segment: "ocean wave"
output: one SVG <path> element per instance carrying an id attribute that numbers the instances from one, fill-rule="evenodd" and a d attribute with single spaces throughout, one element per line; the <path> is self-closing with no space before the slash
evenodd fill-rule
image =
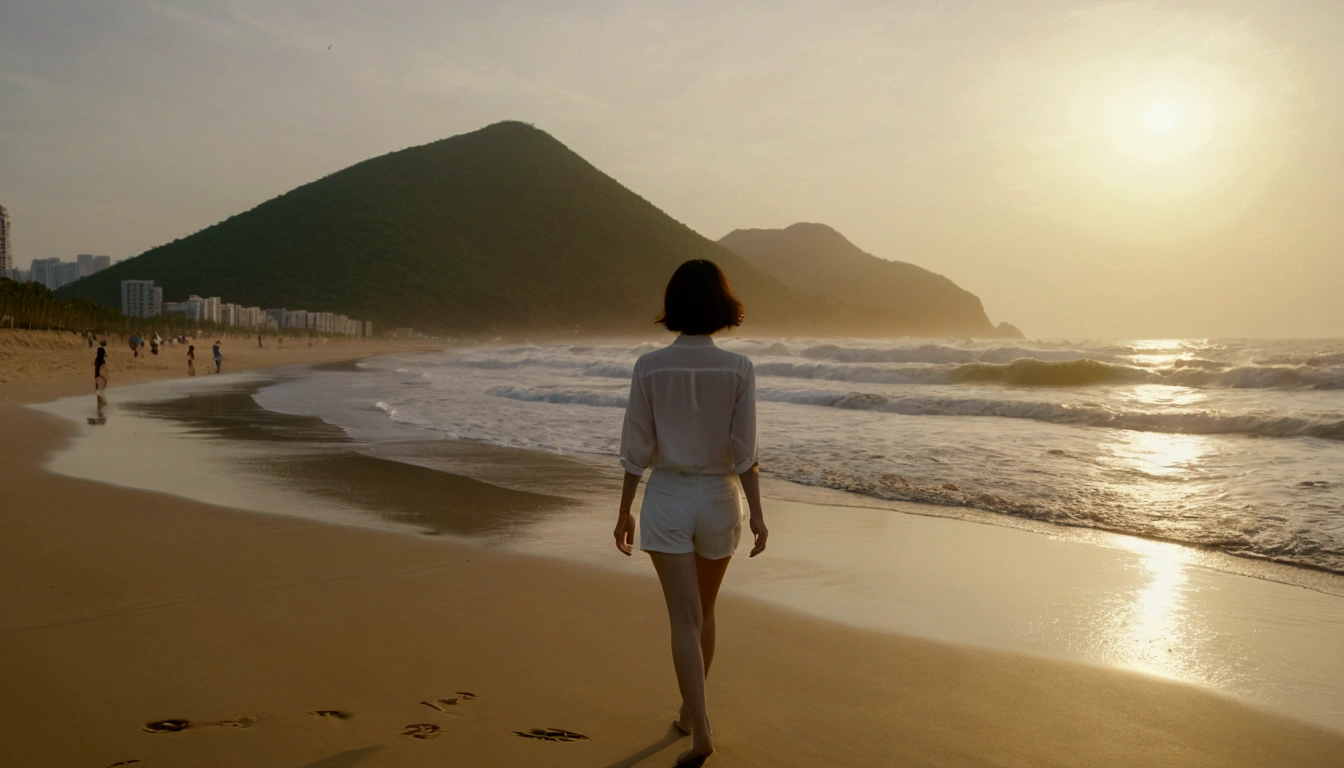
<path id="1" fill-rule="evenodd" d="M 1319 415 L 1314 417 L 1262 414 L 1229 414 L 1213 411 L 1178 411 L 1141 412 L 1108 409 L 1104 407 L 1051 402 L 965 398 L 890 397 L 874 393 L 762 389 L 757 390 L 759 400 L 853 410 L 866 410 L 909 416 L 975 416 L 1025 419 L 1060 424 L 1072 424 L 1147 432 L 1205 435 L 1233 434 L 1277 438 L 1308 437 L 1344 441 L 1344 414 Z"/>
<path id="2" fill-rule="evenodd" d="M 963 366 L 952 371 L 950 381 L 957 383 L 993 383 L 1017 386 L 1081 386 L 1101 384 L 1132 383 L 1151 381 L 1151 372 L 1129 366 L 1106 363 L 1090 359 L 1082 359 L 1060 362 L 1024 358 L 1005 364 L 992 364 L 982 363 Z"/>
<path id="3" fill-rule="evenodd" d="M 781 343 L 775 342 L 756 351 L 755 354 L 766 356 L 791 356 L 792 352 L 788 347 Z"/>
<path id="4" fill-rule="evenodd" d="M 1277 355 L 1255 361 L 1257 365 L 1300 365 L 1314 367 L 1327 367 L 1344 366 L 1344 352 L 1337 353 L 1297 354 Z"/>
<path id="5" fill-rule="evenodd" d="M 492 387 L 486 393 L 493 396 L 527 402 L 540 402 L 556 404 L 577 404 L 591 406 L 625 408 L 628 400 L 627 395 L 614 393 L 558 388 L 532 388 L 509 385 Z"/>
<path id="6" fill-rule="evenodd" d="M 931 364 L 1006 363 L 1025 358 L 1054 362 L 1070 361 L 1102 357 L 1111 362 L 1121 357 L 1110 350 L 1052 349 L 1030 349 L 1018 346 L 996 347 L 978 350 L 935 344 L 927 344 L 914 347 L 851 347 L 824 343 L 804 349 L 799 356 L 809 359 L 849 363 L 926 363 Z"/>
<path id="7" fill-rule="evenodd" d="M 1229 516 L 1215 526 L 1172 525 L 1168 519 L 1139 517 L 1122 505 L 1089 503 L 1079 498 L 1077 503 L 1060 503 L 1063 499 L 1026 498 L 1013 494 L 893 472 L 866 472 L 840 468 L 799 467 L 781 470 L 770 468 L 769 473 L 802 485 L 825 487 L 888 500 L 973 509 L 1065 526 L 1092 528 L 1220 550 L 1228 554 L 1344 574 L 1344 547 L 1338 537 L 1327 531 L 1294 530 L 1290 532 L 1265 524 L 1250 516 Z"/>
<path id="8" fill-rule="evenodd" d="M 1325 368 L 1308 365 L 1246 365 L 1219 372 L 1184 370 L 1163 374 L 1163 382 L 1198 388 L 1269 389 L 1313 388 L 1318 389 L 1335 389 L 1344 387 L 1344 368 Z"/>
<path id="9" fill-rule="evenodd" d="M 1171 363 L 1169 367 L 1177 369 L 1187 368 L 1216 371 L 1222 370 L 1231 367 L 1231 363 L 1200 358 L 1188 358 L 1186 359 L 1178 359 Z"/>
<path id="10" fill-rule="evenodd" d="M 633 366 L 613 363 L 595 362 L 586 366 L 582 371 L 585 376 L 603 377 L 630 380 L 633 376 Z"/>
<path id="11" fill-rule="evenodd" d="M 759 376 L 777 376 L 781 377 L 841 381 L 856 383 L 897 384 L 950 384 L 949 374 L 954 368 L 950 366 L 920 366 L 882 367 L 863 365 L 838 365 L 827 363 L 794 363 L 781 361 L 757 363 L 753 368 Z"/>
<path id="12" fill-rule="evenodd" d="M 1158 384 L 1196 388 L 1264 389 L 1344 389 L 1344 367 L 1290 366 L 1264 366 L 1254 365 L 1226 368 L 1213 361 L 1189 361 L 1162 369 L 1152 369 L 1088 359 L 1056 361 L 1023 358 L 1004 364 L 993 363 L 900 365 L 765 362 L 755 365 L 759 375 L 877 384 L 988 384 L 1025 387 L 1074 387 L 1134 384 Z"/>

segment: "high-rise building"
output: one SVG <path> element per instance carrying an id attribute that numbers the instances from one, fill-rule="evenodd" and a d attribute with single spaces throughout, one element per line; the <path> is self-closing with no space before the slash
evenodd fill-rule
<path id="1" fill-rule="evenodd" d="M 51 290 L 55 290 L 80 278 L 77 262 L 63 262 L 55 258 L 34 259 L 32 264 L 30 280 L 44 285 Z"/>
<path id="2" fill-rule="evenodd" d="M 54 273 L 54 266 L 60 264 L 59 259 L 51 258 L 45 259 L 33 259 L 29 271 L 30 281 L 42 284 L 50 288 L 55 278 Z"/>
<path id="3" fill-rule="evenodd" d="M 78 274 L 80 278 L 86 277 L 111 266 L 111 260 L 110 256 L 100 256 L 88 254 L 79 254 L 76 258 L 76 262 L 78 266 Z"/>
<path id="4" fill-rule="evenodd" d="M 0 276 L 11 277 L 12 271 L 16 269 L 13 257 L 11 222 L 9 215 L 4 206 L 0 205 Z"/>
<path id="5" fill-rule="evenodd" d="M 156 287 L 153 280 L 121 280 L 121 301 L 122 313 L 129 317 L 154 317 L 160 315 L 162 307 L 162 288 Z"/>
<path id="6" fill-rule="evenodd" d="M 34 259 L 32 270 L 32 281 L 40 283 L 53 291 L 78 279 L 78 265 L 73 262 L 64 262 L 55 258 L 47 259 Z"/>
<path id="7" fill-rule="evenodd" d="M 219 297 L 213 297 L 203 298 L 193 294 L 185 302 L 188 306 L 188 317 L 199 322 L 206 322 L 221 323 L 221 301 Z"/>

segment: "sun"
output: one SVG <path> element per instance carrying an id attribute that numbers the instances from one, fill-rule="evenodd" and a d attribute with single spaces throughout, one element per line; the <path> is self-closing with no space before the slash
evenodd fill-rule
<path id="1" fill-rule="evenodd" d="M 1196 81 L 1183 81 L 1172 78 L 1156 78 L 1152 81 L 1120 88 L 1108 94 L 1098 94 L 1103 127 L 1113 149 L 1111 159 L 1119 164 L 1118 172 L 1129 175 L 1141 167 L 1147 173 L 1158 171 L 1167 174 L 1181 173 L 1199 160 L 1219 123 L 1209 90 Z"/>
<path id="2" fill-rule="evenodd" d="M 1181 107 L 1177 104 L 1167 101 L 1161 101 L 1149 104 L 1142 114 L 1142 123 L 1147 132 L 1155 136 L 1169 136 L 1179 131 L 1182 126 L 1184 116 Z"/>

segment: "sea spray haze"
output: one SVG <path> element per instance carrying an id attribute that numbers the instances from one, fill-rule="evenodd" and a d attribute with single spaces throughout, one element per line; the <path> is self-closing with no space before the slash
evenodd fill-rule
<path id="1" fill-rule="evenodd" d="M 1344 573 L 1344 343 L 1180 340 L 1128 342 L 985 342 L 760 340 L 731 338 L 721 343 L 753 357 L 758 375 L 763 471 L 779 478 L 890 499 L 966 507 L 1037 520 L 1124 532 L 1215 548 L 1234 554 Z M 264 389 L 257 398 L 265 408 L 319 416 L 363 439 L 461 439 L 561 453 L 615 455 L 632 365 L 654 343 L 602 343 L 479 347 L 437 355 L 388 357 L 365 361 L 358 372 L 329 372 Z"/>

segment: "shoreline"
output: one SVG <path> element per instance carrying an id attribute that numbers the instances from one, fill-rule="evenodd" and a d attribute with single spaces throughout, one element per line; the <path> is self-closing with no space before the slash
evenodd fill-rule
<path id="1" fill-rule="evenodd" d="M 1344 663 L 1335 663 L 1329 626 L 1344 626 L 1344 603 L 1327 588 L 1305 596 L 1284 580 L 1258 578 L 1226 567 L 1228 557 L 1177 544 L 1078 528 L 1040 531 L 894 502 L 887 508 L 860 505 L 840 491 L 781 484 L 764 491 L 786 530 L 764 571 L 748 570 L 724 587 L 777 607 L 851 627 L 1155 675 L 1231 695 L 1258 706 L 1344 732 Z M 620 474 L 592 459 L 447 440 L 362 441 L 314 416 L 266 410 L 256 392 L 291 386 L 314 374 L 306 367 L 287 367 L 230 377 L 136 387 L 113 401 L 104 426 L 84 427 L 82 396 L 34 408 L 69 419 L 80 436 L 47 467 L 59 473 L 233 508 L 360 528 L 446 536 L 469 546 L 482 546 L 648 576 L 645 555 L 614 559 L 606 546 L 609 502 L 618 492 Z M 315 370 L 348 369 L 350 363 L 327 363 Z M 809 541 L 808 552 L 792 547 L 795 537 Z"/>
<path id="2" fill-rule="evenodd" d="M 1297 587 L 1344 598 L 1344 574 L 1326 568 L 1278 560 L 1246 553 L 1234 554 L 1216 547 L 1154 537 L 1089 525 L 1074 525 L 988 511 L 969 506 L 894 500 L 854 490 L 767 476 L 763 477 L 763 489 L 770 499 L 886 511 L 979 523 L 1114 548 L 1116 540 L 1134 539 L 1183 547 L 1199 554 L 1204 564 L 1226 573 Z M 397 342 L 353 343 L 368 349 L 353 355 L 341 349 L 349 341 L 338 341 L 328 349 L 322 344 L 296 348 L 300 354 L 308 354 L 315 370 L 354 370 L 356 363 L 371 356 L 402 352 L 442 352 L 446 348 L 441 343 Z M 187 382 L 186 377 L 173 375 L 169 370 L 142 371 L 137 369 L 129 382 L 119 380 L 117 386 L 172 378 Z M 238 371 L 255 371 L 262 367 L 273 370 L 276 366 L 267 360 L 248 359 L 245 354 L 243 362 L 231 366 Z M 202 375 L 195 381 L 208 382 L 211 377 Z M 4 399 L 4 386 L 0 384 L 0 402 Z M 604 458 L 592 453 L 582 459 Z M 486 443 L 487 448 L 507 449 Z M 145 487 L 130 483 L 124 487 Z"/>
<path id="3" fill-rule="evenodd" d="M 1 737 L 31 763 L 105 764 L 135 758 L 146 764 L 428 765 L 456 759 L 484 764 L 666 765 L 681 747 L 664 736 L 676 700 L 656 580 L 457 543 L 262 515 L 47 473 L 39 466 L 71 433 L 51 417 L 18 408 L 12 396 L 0 404 L 6 444 L 0 492 L 17 503 L 4 518 L 0 664 L 15 696 L 4 698 Z M 1203 690 L 1147 676 L 853 629 L 725 593 L 721 615 L 720 662 L 710 683 L 722 765 L 1061 764 L 1193 765 L 1331 764 L 1344 746 L 1344 736 L 1256 709 Z M 206 722 L 256 717 L 249 727 L 204 727 L 177 734 L 145 733 L 144 723 L 171 716 Z M 589 740 L 566 744 L 519 738 L 510 731 L 550 727 L 580 732 Z M 433 725 L 440 739 L 400 736 L 408 724 Z M 443 712 L 417 702 L 459 698 Z M 307 713 L 348 710 L 349 720 Z M 52 392 L 61 382 L 44 381 L 33 392 Z"/>

